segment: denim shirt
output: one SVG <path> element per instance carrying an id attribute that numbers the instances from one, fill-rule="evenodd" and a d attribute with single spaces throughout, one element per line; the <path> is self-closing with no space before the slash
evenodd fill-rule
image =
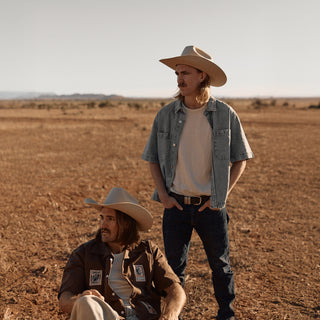
<path id="1" fill-rule="evenodd" d="M 225 207 L 229 185 L 230 171 L 230 163 L 249 159 L 254 157 L 236 112 L 228 105 L 211 97 L 204 112 L 212 129 L 212 160 L 211 183 L 211 207 L 216 208 L 221 208 Z M 159 164 L 166 187 L 168 192 L 172 184 L 175 174 L 177 160 L 179 141 L 187 117 L 180 100 L 175 100 L 159 110 L 154 120 L 152 130 L 142 155 L 142 159 L 150 162 Z M 152 196 L 153 200 L 160 201 L 157 189 Z"/>

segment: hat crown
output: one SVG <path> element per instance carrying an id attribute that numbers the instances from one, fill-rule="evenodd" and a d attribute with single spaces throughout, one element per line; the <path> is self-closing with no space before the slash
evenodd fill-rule
<path id="1" fill-rule="evenodd" d="M 100 204 L 94 200 L 90 198 L 86 198 L 84 202 L 89 205 L 94 207 L 99 211 L 104 208 L 108 208 L 120 211 L 125 214 L 136 220 L 137 224 L 137 228 L 142 231 L 150 229 L 153 223 L 153 218 L 150 212 L 145 208 L 139 205 L 137 199 L 125 190 L 121 188 L 112 188 L 105 200 L 103 204 Z"/>
<path id="2" fill-rule="evenodd" d="M 209 54 L 195 46 L 188 46 L 186 47 L 185 47 L 181 55 L 182 56 L 195 56 L 207 59 L 211 61 L 212 59 L 212 58 Z"/>
<path id="3" fill-rule="evenodd" d="M 106 205 L 108 205 L 116 203 L 128 203 L 138 204 L 138 201 L 130 194 L 125 190 L 121 188 L 113 188 L 109 193 L 105 200 L 103 204 Z"/>

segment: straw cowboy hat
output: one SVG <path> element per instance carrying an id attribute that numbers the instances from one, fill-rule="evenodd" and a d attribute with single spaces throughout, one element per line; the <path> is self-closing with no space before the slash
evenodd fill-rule
<path id="1" fill-rule="evenodd" d="M 181 55 L 176 57 L 158 60 L 163 63 L 169 67 L 175 70 L 177 65 L 180 64 L 188 65 L 207 73 L 210 78 L 210 85 L 217 87 L 223 86 L 226 82 L 227 78 L 223 70 L 214 63 L 211 56 L 202 50 L 194 46 L 186 46 Z"/>
<path id="2" fill-rule="evenodd" d="M 153 222 L 153 218 L 150 212 L 138 204 L 138 201 L 130 194 L 125 190 L 121 188 L 113 188 L 109 193 L 106 198 L 103 204 L 99 204 L 94 200 L 87 197 L 84 201 L 85 203 L 99 210 L 105 207 L 113 209 L 118 210 L 128 215 L 133 218 L 137 222 L 137 226 L 140 231 L 145 231 L 151 228 Z"/>

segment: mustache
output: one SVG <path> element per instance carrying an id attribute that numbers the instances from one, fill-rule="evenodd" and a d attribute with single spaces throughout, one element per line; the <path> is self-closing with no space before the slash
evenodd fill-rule
<path id="1" fill-rule="evenodd" d="M 101 230 L 102 234 L 103 232 L 107 232 L 110 233 L 110 230 L 106 228 L 102 228 Z"/>

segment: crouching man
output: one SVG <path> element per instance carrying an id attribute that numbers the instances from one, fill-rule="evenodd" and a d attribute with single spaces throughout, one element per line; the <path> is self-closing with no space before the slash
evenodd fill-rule
<path id="1" fill-rule="evenodd" d="M 153 221 L 152 216 L 146 209 L 139 205 L 136 199 L 122 188 L 113 188 L 102 205 L 91 199 L 85 199 L 85 203 L 97 209 L 101 216 L 100 228 L 95 239 L 83 244 L 72 253 L 65 268 L 59 294 L 59 303 L 63 312 L 71 313 L 71 320 L 89 320 L 93 319 L 116 320 L 122 319 L 133 320 L 177 320 L 185 302 L 186 296 L 178 278 L 169 266 L 165 257 L 157 246 L 150 241 L 140 240 L 139 231 L 145 231 L 151 228 Z"/>

